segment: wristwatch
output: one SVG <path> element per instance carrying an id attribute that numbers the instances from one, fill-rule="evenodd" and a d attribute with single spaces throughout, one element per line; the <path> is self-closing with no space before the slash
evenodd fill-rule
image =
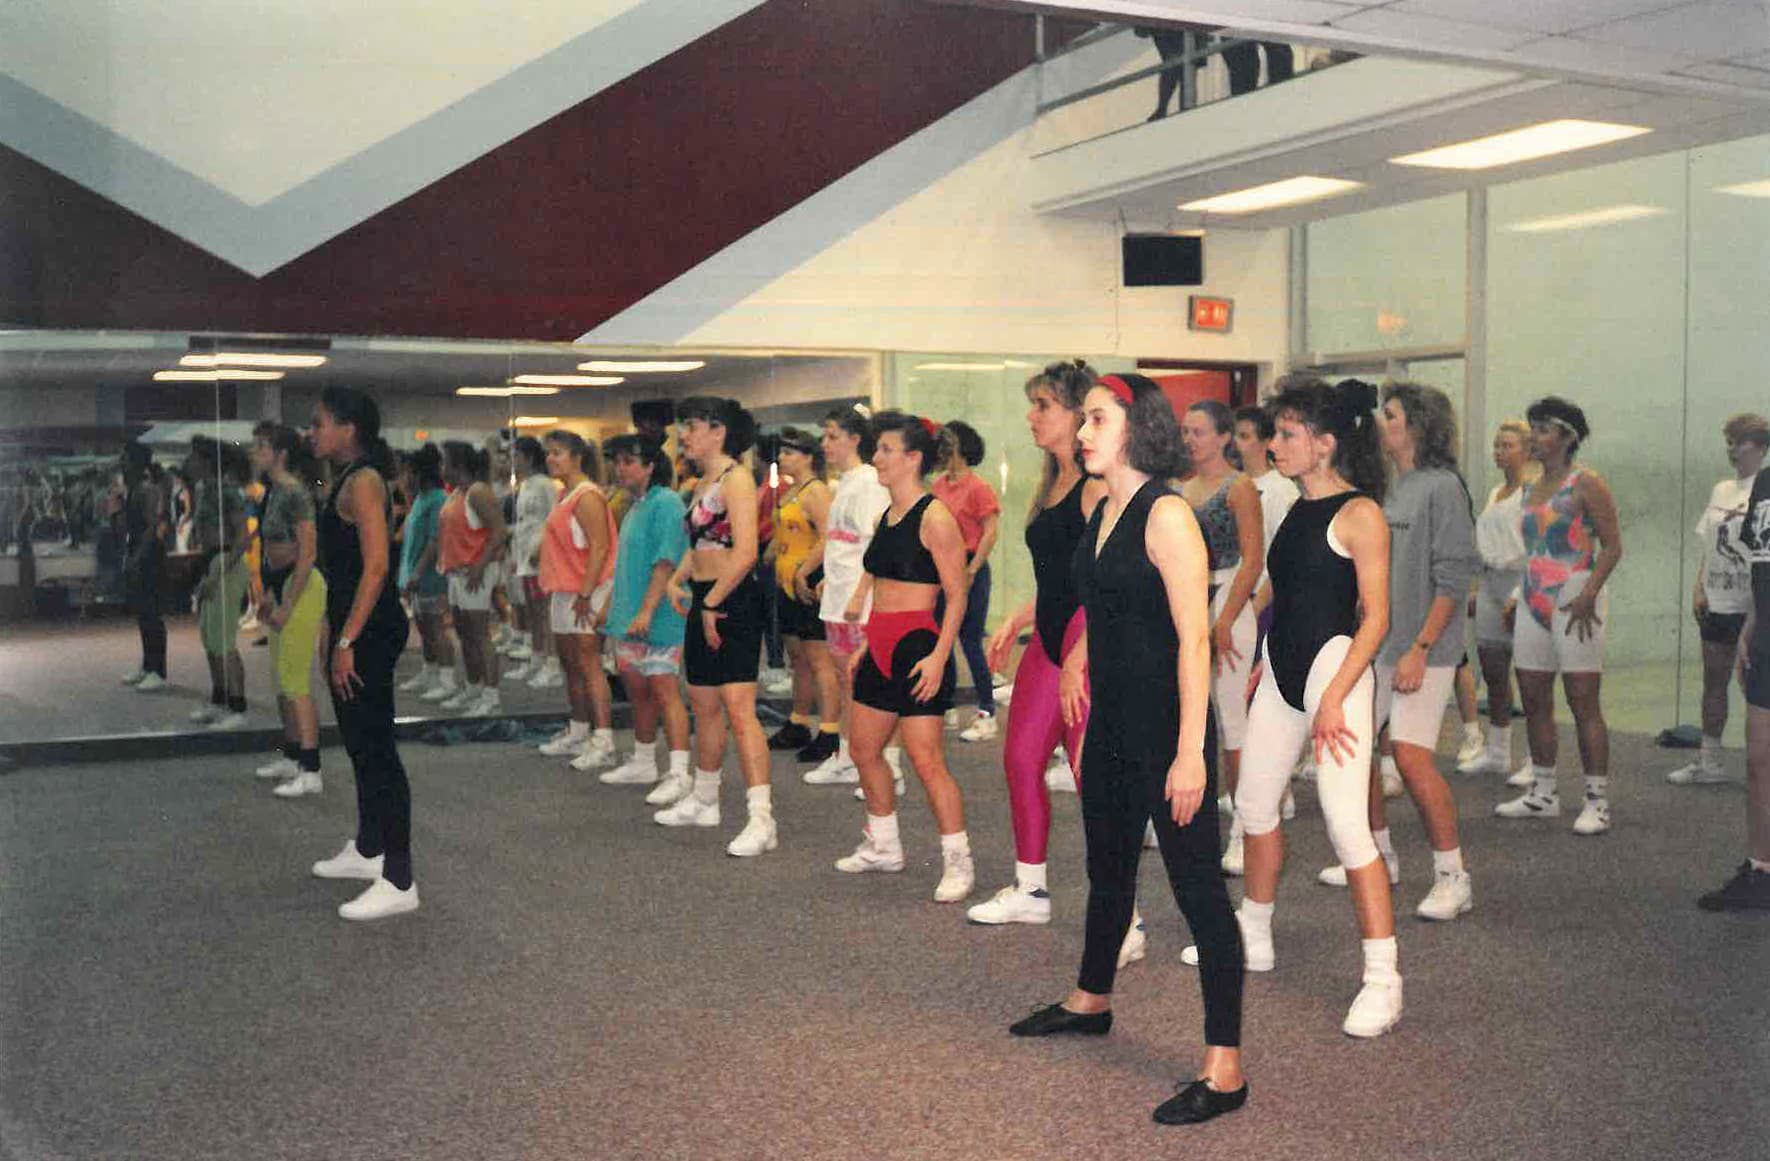
<path id="1" fill-rule="evenodd" d="M 340 635 L 335 642 L 335 649 L 342 649 L 347 650 L 351 648 L 353 644 L 352 638 L 347 635 Z"/>

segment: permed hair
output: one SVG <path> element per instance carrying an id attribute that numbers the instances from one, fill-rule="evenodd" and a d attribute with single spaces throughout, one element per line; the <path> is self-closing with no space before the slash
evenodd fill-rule
<path id="1" fill-rule="evenodd" d="M 1448 396 L 1441 389 L 1412 382 L 1393 382 L 1385 385 L 1381 397 L 1384 404 L 1394 400 L 1401 409 L 1414 444 L 1416 467 L 1458 469 L 1456 450 L 1457 432 L 1454 408 Z"/>
<path id="2" fill-rule="evenodd" d="M 1179 424 L 1171 403 L 1158 385 L 1146 377 L 1128 372 L 1103 376 L 1095 385 L 1106 389 L 1112 395 L 1113 403 L 1127 412 L 1126 460 L 1133 469 L 1154 478 L 1167 479 L 1180 475 L 1186 466 L 1186 457 L 1181 439 Z M 1127 406 L 1114 389 L 1117 383 L 1129 389 L 1133 397 Z"/>
<path id="3" fill-rule="evenodd" d="M 1253 424 L 1260 439 L 1269 441 L 1273 438 L 1275 431 L 1272 417 L 1266 408 L 1258 405 L 1245 405 L 1235 410 L 1234 417 L 1237 424 L 1244 422 Z"/>
<path id="4" fill-rule="evenodd" d="M 969 424 L 961 420 L 951 420 L 942 427 L 943 442 L 952 447 L 968 466 L 975 467 L 982 463 L 985 455 L 985 444 L 980 434 Z"/>
<path id="5" fill-rule="evenodd" d="M 651 476 L 651 486 L 670 488 L 674 485 L 674 469 L 670 457 L 666 455 L 661 444 L 638 434 L 622 434 L 604 441 L 602 451 L 603 457 L 612 463 L 615 459 L 624 457 L 633 459 L 649 468 Z"/>
<path id="6" fill-rule="evenodd" d="M 1267 407 L 1275 420 L 1288 416 L 1302 423 L 1317 435 L 1330 435 L 1336 440 L 1333 469 L 1359 490 L 1380 504 L 1386 492 L 1386 479 L 1373 412 L 1378 404 L 1378 393 L 1374 385 L 1352 378 L 1331 386 L 1321 379 L 1287 377 L 1282 390 L 1270 400 Z"/>

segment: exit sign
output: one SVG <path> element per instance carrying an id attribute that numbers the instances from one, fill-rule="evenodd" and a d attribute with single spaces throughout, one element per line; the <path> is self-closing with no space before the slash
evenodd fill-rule
<path id="1" fill-rule="evenodd" d="M 1189 297 L 1189 330 L 1218 333 L 1228 333 L 1232 330 L 1233 310 L 1233 299 L 1194 295 Z"/>

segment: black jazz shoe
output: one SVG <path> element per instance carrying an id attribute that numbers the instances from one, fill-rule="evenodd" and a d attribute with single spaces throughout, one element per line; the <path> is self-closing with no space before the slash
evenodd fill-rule
<path id="1" fill-rule="evenodd" d="M 771 751 L 796 750 L 812 741 L 812 734 L 807 727 L 795 722 L 789 722 L 768 738 L 768 747 Z"/>
<path id="2" fill-rule="evenodd" d="M 838 752 L 840 737 L 836 732 L 820 731 L 796 753 L 796 760 L 801 763 L 821 763 Z"/>
<path id="3" fill-rule="evenodd" d="M 1035 1010 L 1032 1014 L 1012 1025 L 1009 1030 L 1012 1035 L 1020 1037 L 1039 1037 L 1060 1034 L 1104 1035 L 1111 1029 L 1113 1016 L 1110 1009 L 1096 1013 L 1078 1013 L 1067 1009 L 1060 1003 Z"/>
<path id="4" fill-rule="evenodd" d="M 1770 910 L 1770 872 L 1757 871 L 1749 861 L 1741 864 L 1734 877 L 1721 887 L 1699 898 L 1698 905 L 1702 910 L 1710 911 Z"/>
<path id="5" fill-rule="evenodd" d="M 1152 1119 L 1161 1124 L 1189 1124 L 1200 1123 L 1241 1108 L 1246 1102 L 1249 1090 L 1247 1084 L 1231 1092 L 1220 1092 L 1210 1087 L 1206 1080 L 1200 1079 L 1188 1084 L 1154 1110 Z"/>

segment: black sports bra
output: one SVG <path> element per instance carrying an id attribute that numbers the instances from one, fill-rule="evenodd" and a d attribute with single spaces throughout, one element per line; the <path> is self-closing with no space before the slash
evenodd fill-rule
<path id="1" fill-rule="evenodd" d="M 936 585 L 941 581 L 932 553 L 922 543 L 920 529 L 924 513 L 934 498 L 932 493 L 925 493 L 896 524 L 891 524 L 889 508 L 882 514 L 874 535 L 863 556 L 863 568 L 876 578 L 903 582 Z"/>

